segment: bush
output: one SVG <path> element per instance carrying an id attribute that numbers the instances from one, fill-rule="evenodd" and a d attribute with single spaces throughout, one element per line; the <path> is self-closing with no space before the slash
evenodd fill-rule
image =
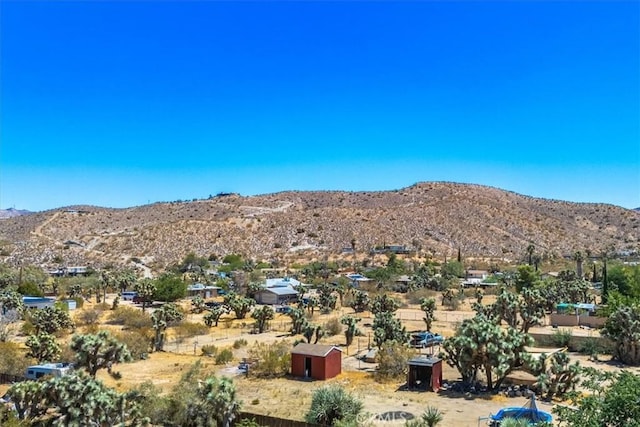
<path id="1" fill-rule="evenodd" d="M 413 350 L 404 345 L 392 341 L 384 343 L 376 355 L 376 361 L 378 364 L 375 374 L 376 381 L 388 381 L 388 380 L 404 378 L 406 376 L 408 368 L 408 362 L 413 355 Z"/>
<path id="2" fill-rule="evenodd" d="M 255 361 L 248 373 L 258 377 L 273 377 L 286 375 L 289 371 L 291 362 L 291 346 L 284 340 L 272 344 L 260 343 L 256 343 L 249 351 L 250 358 Z"/>
<path id="3" fill-rule="evenodd" d="M 115 334 L 115 338 L 126 345 L 130 352 L 134 360 L 139 360 L 145 358 L 147 354 L 152 351 L 152 345 L 154 337 L 154 332 L 149 328 L 138 328 L 140 329 L 131 330 L 124 333 Z"/>
<path id="4" fill-rule="evenodd" d="M 342 324 L 341 324 L 339 319 L 337 318 L 333 318 L 328 321 L 324 324 L 324 328 L 325 332 L 328 336 L 333 336 L 338 335 L 342 333 Z"/>
<path id="5" fill-rule="evenodd" d="M 336 425 L 337 422 L 350 423 L 356 422 L 357 417 L 363 408 L 363 402 L 358 399 L 346 391 L 340 385 L 331 385 L 317 389 L 313 394 L 311 407 L 305 417 L 306 421 L 311 424 L 330 425 Z"/>
<path id="6" fill-rule="evenodd" d="M 243 338 L 236 340 L 235 340 L 233 344 L 233 348 L 235 349 L 239 349 L 245 346 L 247 346 L 248 343 L 246 339 L 241 339 Z"/>
<path id="7" fill-rule="evenodd" d="M 99 321 L 102 314 L 102 310 L 92 309 L 89 309 L 81 311 L 77 317 L 81 323 L 87 326 L 92 325 L 96 325 Z"/>
<path id="8" fill-rule="evenodd" d="M 553 344 L 558 347 L 569 347 L 572 337 L 572 329 L 557 329 L 551 336 L 551 340 Z"/>
<path id="9" fill-rule="evenodd" d="M 180 341 L 192 337 L 200 335 L 207 335 L 210 329 L 205 325 L 201 323 L 187 322 L 183 322 L 174 327 L 175 334 L 179 342 Z"/>
<path id="10" fill-rule="evenodd" d="M 25 357 L 25 352 L 17 343 L 11 342 L 0 342 L 0 373 L 7 373 L 5 374 L 20 376 L 24 375 L 26 368 L 32 364 L 33 360 Z"/>
<path id="11" fill-rule="evenodd" d="M 211 357 L 215 357 L 215 354 L 216 356 L 218 350 L 216 346 L 214 345 L 205 345 L 201 347 L 201 351 L 203 356 Z"/>
<path id="12" fill-rule="evenodd" d="M 143 328 L 152 328 L 152 321 L 150 316 L 146 313 L 134 308 L 122 306 L 111 312 L 107 323 L 113 324 L 122 325 L 128 328 L 138 329 Z"/>
<path id="13" fill-rule="evenodd" d="M 215 364 L 218 365 L 222 365 L 227 363 L 233 360 L 233 354 L 231 350 L 229 349 L 224 349 L 218 353 L 215 357 Z"/>

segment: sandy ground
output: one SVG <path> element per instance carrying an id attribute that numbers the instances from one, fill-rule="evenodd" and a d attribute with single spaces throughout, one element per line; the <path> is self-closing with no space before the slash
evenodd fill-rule
<path id="1" fill-rule="evenodd" d="M 248 378 L 236 370 L 238 362 L 247 355 L 248 349 L 257 342 L 271 342 L 282 339 L 292 342 L 295 338 L 288 336 L 290 320 L 287 316 L 279 315 L 271 322 L 272 331 L 258 335 L 249 333 L 253 319 L 222 321 L 218 327 L 211 328 L 209 334 L 177 341 L 170 336 L 164 352 L 151 353 L 147 360 L 116 366 L 122 377 L 119 381 L 114 380 L 104 373 L 99 373 L 99 378 L 109 385 L 122 391 L 145 381 L 151 381 L 165 392 L 170 390 L 194 362 L 200 360 L 204 368 L 219 375 L 234 377 L 244 411 L 291 419 L 302 420 L 310 405 L 313 390 L 328 384 L 341 384 L 364 401 L 366 414 L 362 416 L 362 421 L 374 425 L 402 425 L 407 418 L 418 416 L 429 406 L 436 406 L 444 415 L 442 426 L 462 427 L 486 425 L 486 417 L 504 407 L 510 406 L 521 407 L 528 401 L 523 397 L 508 398 L 501 395 L 471 396 L 455 395 L 449 392 L 432 393 L 402 390 L 403 381 L 382 384 L 375 381 L 372 374 L 376 365 L 359 361 L 354 355 L 365 353 L 370 341 L 370 324 L 373 320 L 370 315 L 364 314 L 359 326 L 364 332 L 350 347 L 344 346 L 344 335 L 323 338 L 322 343 L 341 346 L 343 353 L 343 373 L 329 381 L 309 381 L 291 378 L 265 379 Z M 468 307 L 463 306 L 459 311 L 437 311 L 433 330 L 445 336 L 452 336 L 456 326 L 466 318 L 473 316 Z M 234 350 L 234 361 L 225 366 L 215 366 L 213 359 L 201 356 L 202 345 L 214 345 L 220 348 L 232 348 L 233 342 L 241 338 L 247 340 L 248 346 Z M 398 311 L 398 316 L 409 331 L 424 329 L 422 314 L 416 306 L 409 306 Z M 581 364 L 609 370 L 620 369 L 615 364 L 590 362 L 586 357 L 575 354 L 571 357 L 581 360 Z M 322 316 L 316 313 L 311 321 L 316 324 L 322 324 L 331 318 L 353 313 L 351 309 L 342 309 L 337 313 Z M 445 381 L 456 381 L 459 375 L 457 371 L 444 364 L 443 377 Z M 200 323 L 202 315 L 190 314 L 186 320 Z M 539 408 L 551 412 L 551 405 L 538 401 Z M 575 328 L 574 335 L 593 334 L 593 331 L 585 331 Z M 552 332 L 551 328 L 536 328 L 533 332 Z M 9 386 L 0 384 L 0 396 Z M 381 416 L 383 420 L 374 420 L 375 416 Z"/>

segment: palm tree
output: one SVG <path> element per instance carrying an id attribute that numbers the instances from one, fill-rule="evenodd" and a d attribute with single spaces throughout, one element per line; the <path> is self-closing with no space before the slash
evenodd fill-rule
<path id="1" fill-rule="evenodd" d="M 584 260 L 584 257 L 581 251 L 576 251 L 573 256 L 573 258 L 576 263 L 576 274 L 579 279 L 584 279 L 583 272 L 582 264 Z"/>
<path id="2" fill-rule="evenodd" d="M 529 265 L 533 265 L 533 254 L 535 250 L 535 246 L 532 243 L 527 246 L 526 250 L 528 257 L 528 263 Z"/>

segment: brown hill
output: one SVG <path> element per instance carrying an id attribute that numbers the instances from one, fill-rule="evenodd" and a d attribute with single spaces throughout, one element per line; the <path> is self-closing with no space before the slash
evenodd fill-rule
<path id="1" fill-rule="evenodd" d="M 595 253 L 612 245 L 619 250 L 640 248 L 640 213 L 612 205 L 588 203 L 575 203 L 535 198 L 480 185 L 433 182 L 417 184 L 400 190 L 379 192 L 295 191 L 248 197 L 232 194 L 220 195 L 206 200 L 160 203 L 123 209 L 81 206 L 53 210 L 0 220 L 0 242 L 5 261 L 50 264 L 62 260 L 67 265 L 86 264 L 99 266 L 108 263 L 123 264 L 135 257 L 156 268 L 175 262 L 191 251 L 203 256 L 239 253 L 256 259 L 319 258 L 339 253 L 356 239 L 356 251 L 363 253 L 384 244 L 404 245 L 420 252 L 454 255 L 458 248 L 466 255 L 519 259 L 531 242 L 539 253 L 556 256 L 587 249 Z"/>

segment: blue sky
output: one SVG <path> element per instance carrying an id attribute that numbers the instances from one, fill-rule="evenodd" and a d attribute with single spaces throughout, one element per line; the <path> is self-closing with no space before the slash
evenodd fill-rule
<path id="1" fill-rule="evenodd" d="M 75 204 L 126 207 L 154 202 L 207 197 L 222 191 L 252 195 L 288 190 L 390 190 L 422 181 L 454 181 L 489 185 L 533 196 L 581 202 L 604 202 L 631 208 L 640 207 L 640 3 L 636 1 L 567 1 L 311 2 L 169 1 L 33 2 L 4 0 L 0 6 L 0 89 L 0 208 L 42 210 Z"/>

